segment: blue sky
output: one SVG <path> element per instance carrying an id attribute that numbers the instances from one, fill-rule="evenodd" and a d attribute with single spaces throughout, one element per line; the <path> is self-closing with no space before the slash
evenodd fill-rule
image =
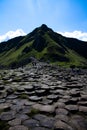
<path id="1" fill-rule="evenodd" d="M 17 32 L 19 29 L 19 34 L 23 33 L 23 32 L 27 33 L 31 32 L 34 28 L 39 26 L 44 23 L 45 24 L 46 24 L 50 27 L 55 31 L 59 32 L 63 34 L 67 32 L 71 32 L 70 33 L 74 32 L 74 35 L 76 31 L 82 34 L 83 33 L 87 33 L 87 0 L 0 0 L 0 37 L 4 36 L 5 35 L 10 32 L 9 36 L 12 32 L 10 31 Z"/>

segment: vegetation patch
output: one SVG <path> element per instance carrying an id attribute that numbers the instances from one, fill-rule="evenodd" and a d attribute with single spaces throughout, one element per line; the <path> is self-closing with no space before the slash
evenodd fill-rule
<path id="1" fill-rule="evenodd" d="M 6 121 L 1 121 L 0 119 L 0 130 L 8 130 L 10 126 L 8 124 Z"/>
<path id="2" fill-rule="evenodd" d="M 31 118 L 32 117 L 40 112 L 40 111 L 34 108 L 32 108 L 30 113 L 28 114 Z"/>

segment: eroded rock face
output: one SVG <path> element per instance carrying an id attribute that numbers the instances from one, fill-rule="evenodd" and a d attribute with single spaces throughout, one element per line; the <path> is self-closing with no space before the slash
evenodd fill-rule
<path id="1" fill-rule="evenodd" d="M 8 124 L 8 126 L 7 130 L 60 130 L 87 130 L 87 70 L 83 71 L 82 69 L 79 73 L 68 69 L 64 69 L 56 67 L 53 67 L 47 64 L 38 63 L 38 65 L 33 67 L 29 67 L 21 68 L 13 70 L 6 70 L 0 71 L 2 78 L 0 78 L 0 122 L 1 122 Z M 3 126 L 2 128 L 2 123 L 0 125 L 0 130 L 5 127 Z"/>

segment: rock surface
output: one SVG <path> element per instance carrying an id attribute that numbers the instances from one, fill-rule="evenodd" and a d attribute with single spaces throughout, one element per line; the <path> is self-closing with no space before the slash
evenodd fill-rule
<path id="1" fill-rule="evenodd" d="M 80 70 L 79 73 L 75 70 L 61 68 L 43 63 L 38 63 L 37 66 L 27 66 L 23 68 L 20 68 L 12 70 L 0 70 L 0 123 L 0 130 L 5 129 L 5 130 L 87 130 L 87 70 Z M 6 129 L 6 125 L 7 125 L 7 129 Z"/>

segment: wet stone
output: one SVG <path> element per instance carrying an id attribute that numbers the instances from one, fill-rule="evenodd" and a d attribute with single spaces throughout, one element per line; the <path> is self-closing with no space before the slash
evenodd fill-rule
<path id="1" fill-rule="evenodd" d="M 44 118 L 44 120 L 40 120 L 40 125 L 44 127 L 46 127 L 52 129 L 53 129 L 54 125 L 54 120 L 55 122 L 54 118 L 50 117 L 46 117 L 48 118 Z"/>
<path id="2" fill-rule="evenodd" d="M 12 88 L 8 88 L 6 91 L 8 96 L 9 95 L 12 94 L 14 91 Z"/>
<path id="3" fill-rule="evenodd" d="M 66 105 L 66 107 L 65 108 L 69 111 L 73 113 L 78 112 L 78 106 L 76 105 Z"/>
<path id="4" fill-rule="evenodd" d="M 51 95 L 47 96 L 47 99 L 54 100 L 52 101 L 57 101 L 59 99 L 58 95 Z"/>
<path id="5" fill-rule="evenodd" d="M 9 112 L 5 112 L 1 113 L 1 117 L 0 115 L 1 120 L 3 120 L 7 121 L 11 120 L 15 118 L 15 112 L 13 111 Z"/>
<path id="6" fill-rule="evenodd" d="M 52 91 L 53 94 L 59 94 L 61 95 L 65 92 L 61 89 L 57 89 L 56 91 Z"/>
<path id="7" fill-rule="evenodd" d="M 45 99 L 41 101 L 41 104 L 48 105 L 54 104 L 53 103 L 53 101 L 51 100 Z"/>
<path id="8" fill-rule="evenodd" d="M 30 118 L 25 114 L 21 113 L 22 114 L 16 114 L 16 118 L 20 119 L 22 122 Z"/>
<path id="9" fill-rule="evenodd" d="M 19 111 L 21 115 L 21 112 L 23 114 L 27 114 L 31 113 L 31 107 L 27 106 L 25 107 Z"/>
<path id="10" fill-rule="evenodd" d="M 47 119 L 47 116 L 42 114 L 36 114 L 33 118 L 39 121 L 43 121 L 46 117 Z"/>
<path id="11" fill-rule="evenodd" d="M 61 108 L 65 108 L 65 103 L 57 101 L 59 102 L 56 103 L 56 107 Z"/>
<path id="12" fill-rule="evenodd" d="M 78 105 L 82 106 L 86 106 L 87 108 L 87 101 L 80 101 L 79 100 Z"/>
<path id="13" fill-rule="evenodd" d="M 81 100 L 83 101 L 87 101 L 87 95 L 81 95 Z"/>
<path id="14" fill-rule="evenodd" d="M 78 91 L 72 90 L 71 92 L 70 90 L 70 95 L 73 97 L 80 97 L 80 92 Z"/>
<path id="15" fill-rule="evenodd" d="M 10 127 L 9 130 L 30 130 L 25 126 L 21 125 L 17 125 L 17 126 Z"/>
<path id="16" fill-rule="evenodd" d="M 72 117 L 69 123 L 75 130 L 87 130 L 87 120 L 85 120 L 82 116 L 78 115 L 76 115 Z"/>
<path id="17" fill-rule="evenodd" d="M 36 91 L 36 95 L 41 96 L 42 96 L 46 95 L 46 90 L 36 90 L 35 93 Z"/>
<path id="18" fill-rule="evenodd" d="M 50 89 L 51 88 L 47 85 L 42 85 L 41 89 L 42 88 L 44 90 L 49 91 Z"/>
<path id="19" fill-rule="evenodd" d="M 29 92 L 34 90 L 34 87 L 32 86 L 25 86 L 24 89 Z"/>
<path id="20" fill-rule="evenodd" d="M 31 101 L 27 101 L 23 104 L 26 106 L 31 106 L 35 104 L 36 103 Z"/>
<path id="21" fill-rule="evenodd" d="M 43 127 L 34 127 L 36 128 L 32 128 L 32 130 L 50 130 L 50 129 Z"/>
<path id="22" fill-rule="evenodd" d="M 75 130 L 73 128 L 64 122 L 60 120 L 57 120 L 54 124 L 54 130 Z"/>
<path id="23" fill-rule="evenodd" d="M 73 104 L 71 105 L 76 105 L 79 100 L 78 98 L 72 98 L 65 103 L 66 105 Z"/>
<path id="24" fill-rule="evenodd" d="M 5 98 L 7 99 L 15 99 L 19 97 L 16 95 L 10 95 Z"/>
<path id="25" fill-rule="evenodd" d="M 79 111 L 85 114 L 87 114 L 87 106 L 79 106 Z"/>
<path id="26" fill-rule="evenodd" d="M 5 99 L 0 99 L 0 104 L 5 102 Z"/>
<path id="27" fill-rule="evenodd" d="M 23 123 L 23 125 L 28 127 L 29 128 L 38 127 L 39 125 L 39 121 L 32 119 L 28 119 L 30 120 L 25 120 Z"/>
<path id="28" fill-rule="evenodd" d="M 31 92 L 27 91 L 24 93 L 30 96 L 34 96 L 35 95 L 35 91 L 29 91 Z"/>
<path id="29" fill-rule="evenodd" d="M 17 119 L 12 120 L 7 123 L 11 126 L 13 126 L 20 125 L 21 123 L 21 119 L 15 118 Z"/>
<path id="30" fill-rule="evenodd" d="M 38 110 L 43 113 L 49 113 L 50 114 L 55 112 L 55 107 L 52 105 L 46 105 L 36 104 L 32 106 L 34 107 L 33 108 Z"/>
<path id="31" fill-rule="evenodd" d="M 24 107 L 25 106 L 23 106 L 19 104 L 20 105 L 12 105 L 11 109 L 14 111 L 18 112 L 22 110 Z"/>
<path id="32" fill-rule="evenodd" d="M 10 110 L 11 106 L 11 104 L 7 103 L 1 103 L 0 106 L 0 110 L 4 110 L 2 111 L 6 110 Z"/>
<path id="33" fill-rule="evenodd" d="M 68 115 L 68 111 L 65 109 L 61 108 L 57 108 L 56 111 L 56 115 L 63 114 L 64 115 Z"/>
<path id="34" fill-rule="evenodd" d="M 30 96 L 29 99 L 30 100 L 35 102 L 43 100 L 42 99 L 42 97 L 34 96 Z"/>
<path id="35" fill-rule="evenodd" d="M 70 84 L 65 87 L 72 89 L 73 88 L 82 88 L 83 86 L 84 85 L 76 84 Z"/>
<path id="36" fill-rule="evenodd" d="M 18 87 L 17 92 L 22 93 L 20 92 L 24 92 L 24 88 L 19 88 Z"/>
<path id="37" fill-rule="evenodd" d="M 55 120 L 59 120 L 63 121 L 67 123 L 69 120 L 68 116 L 61 113 L 61 114 L 55 116 Z"/>

